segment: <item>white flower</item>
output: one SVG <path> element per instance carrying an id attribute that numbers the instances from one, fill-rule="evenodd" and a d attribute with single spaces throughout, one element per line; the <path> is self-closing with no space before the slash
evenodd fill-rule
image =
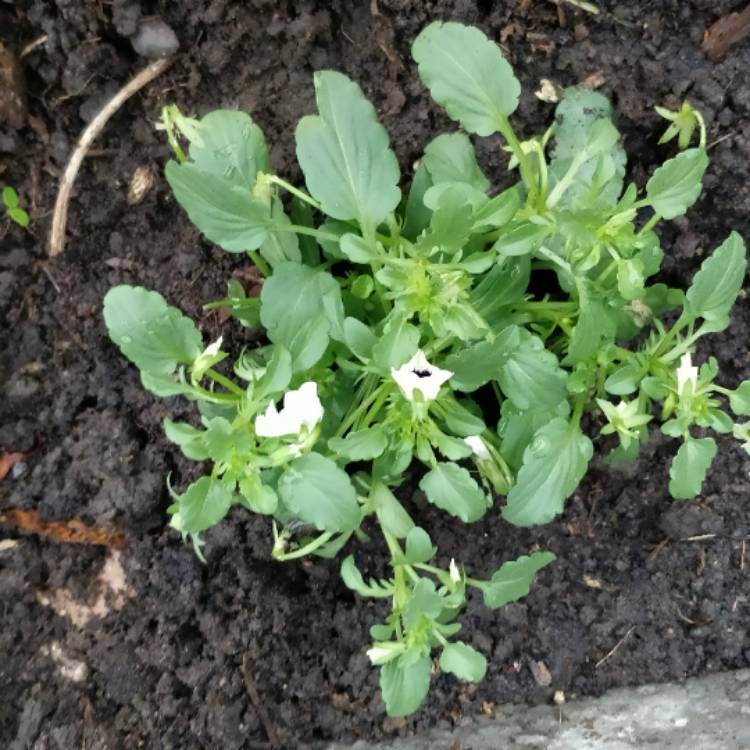
<path id="1" fill-rule="evenodd" d="M 202 356 L 209 357 L 216 356 L 219 352 L 223 342 L 223 336 L 220 336 L 216 341 L 208 345 L 204 351 Z"/>
<path id="2" fill-rule="evenodd" d="M 460 582 L 461 578 L 461 575 L 453 557 L 450 562 L 449 569 L 449 574 L 452 581 L 456 583 Z"/>
<path id="3" fill-rule="evenodd" d="M 420 392 L 426 401 L 431 401 L 436 398 L 442 385 L 450 379 L 454 373 L 450 371 L 441 369 L 430 364 L 422 351 L 418 350 L 412 358 L 398 369 L 391 368 L 391 376 L 409 401 L 413 400 L 415 390 Z"/>
<path id="4" fill-rule="evenodd" d="M 382 665 L 391 661 L 401 654 L 404 650 L 404 644 L 400 642 L 389 642 L 375 643 L 372 648 L 368 649 L 366 653 L 372 664 L 377 666 Z"/>
<path id="5" fill-rule="evenodd" d="M 695 394 L 697 388 L 698 372 L 698 368 L 692 365 L 691 354 L 687 352 L 681 356 L 680 365 L 676 371 L 677 385 L 677 389 L 678 395 L 682 396 L 685 392 L 687 384 L 691 386 L 690 390 L 691 394 Z"/>
<path id="6" fill-rule="evenodd" d="M 255 431 L 258 436 L 271 438 L 292 435 L 299 435 L 303 426 L 310 432 L 322 419 L 324 411 L 317 394 L 317 386 L 315 382 L 310 381 L 303 384 L 296 390 L 288 391 L 283 398 L 283 409 L 279 412 L 274 402 L 270 403 L 265 413 L 257 416 L 255 422 Z"/>
<path id="7" fill-rule="evenodd" d="M 480 435 L 473 435 L 463 439 L 466 444 L 471 448 L 476 458 L 480 460 L 486 460 L 490 458 L 490 453 Z"/>

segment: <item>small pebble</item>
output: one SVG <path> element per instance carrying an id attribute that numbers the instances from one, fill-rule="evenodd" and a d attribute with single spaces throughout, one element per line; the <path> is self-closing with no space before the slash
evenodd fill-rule
<path id="1" fill-rule="evenodd" d="M 180 46 L 175 32 L 160 17 L 150 17 L 140 21 L 136 34 L 131 37 L 131 43 L 137 54 L 150 59 L 166 58 L 175 53 Z"/>

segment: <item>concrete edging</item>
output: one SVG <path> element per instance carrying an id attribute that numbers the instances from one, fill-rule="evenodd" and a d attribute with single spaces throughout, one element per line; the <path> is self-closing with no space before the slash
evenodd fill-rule
<path id="1" fill-rule="evenodd" d="M 598 698 L 587 698 L 571 702 L 561 707 L 512 705 L 498 707 L 495 718 L 467 719 L 466 724 L 449 731 L 437 731 L 414 737 L 394 739 L 376 745 L 360 742 L 346 745 L 332 744 L 326 750 L 500 750 L 642 750 L 647 747 L 656 750 L 750 750 L 750 668 L 689 679 L 683 682 L 615 689 Z"/>

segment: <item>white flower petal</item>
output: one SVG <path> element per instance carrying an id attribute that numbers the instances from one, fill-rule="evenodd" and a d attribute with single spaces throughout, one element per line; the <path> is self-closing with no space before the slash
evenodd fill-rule
<path id="1" fill-rule="evenodd" d="M 391 376 L 398 385 L 405 397 L 411 401 L 414 397 L 414 391 L 419 391 L 427 402 L 436 399 L 442 385 L 453 376 L 453 372 L 439 368 L 430 364 L 422 351 L 418 350 L 412 358 L 398 369 L 391 368 Z"/>
<path id="2" fill-rule="evenodd" d="M 203 353 L 203 356 L 214 356 L 218 354 L 222 345 L 223 341 L 223 336 L 220 336 L 216 341 L 208 345 Z"/>
<path id="3" fill-rule="evenodd" d="M 490 453 L 480 435 L 476 435 L 472 436 L 464 437 L 464 441 L 472 450 L 475 457 L 481 460 L 485 460 L 490 458 Z"/>
<path id="4" fill-rule="evenodd" d="M 321 421 L 324 411 L 317 394 L 317 385 L 313 382 L 306 382 L 298 389 L 285 393 L 282 410 L 279 412 L 274 401 L 268 405 L 266 412 L 257 416 L 255 422 L 255 432 L 260 437 L 280 437 L 290 435 L 299 435 L 304 425 L 309 432 Z"/>
<path id="5" fill-rule="evenodd" d="M 288 411 L 295 415 L 300 425 L 304 425 L 311 431 L 322 419 L 324 411 L 317 394 L 317 384 L 311 380 L 301 385 L 299 389 L 287 392 L 284 397 L 284 406 L 283 411 Z"/>
<path id="6" fill-rule="evenodd" d="M 449 574 L 452 581 L 458 583 L 461 579 L 461 575 L 459 570 L 456 564 L 454 559 L 452 558 L 450 562 L 449 569 Z"/>
<path id="7" fill-rule="evenodd" d="M 692 365 L 691 355 L 689 352 L 682 355 L 679 366 L 676 372 L 678 395 L 682 395 L 685 391 L 686 387 L 689 383 L 692 387 L 690 392 L 695 393 L 698 377 L 698 368 Z"/>

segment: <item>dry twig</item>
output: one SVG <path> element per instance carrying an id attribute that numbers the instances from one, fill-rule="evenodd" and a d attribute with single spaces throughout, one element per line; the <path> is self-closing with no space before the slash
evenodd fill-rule
<path id="1" fill-rule="evenodd" d="M 596 663 L 595 668 L 599 668 L 601 666 L 614 655 L 617 651 L 626 641 L 635 629 L 635 625 L 629 628 L 628 630 L 618 643 L 601 659 Z"/>
<path id="2" fill-rule="evenodd" d="M 251 703 L 257 714 L 260 721 L 263 726 L 269 741 L 272 747 L 276 748 L 280 747 L 278 735 L 265 707 L 261 701 L 253 676 L 249 657 L 246 652 L 242 658 L 241 669 L 247 693 Z"/>
<path id="3" fill-rule="evenodd" d="M 55 205 L 49 239 L 49 255 L 53 257 L 59 254 L 64 248 L 69 200 L 73 185 L 82 161 L 93 142 L 103 129 L 109 120 L 131 96 L 166 70 L 172 62 L 171 58 L 156 61 L 147 66 L 116 93 L 91 122 L 81 135 L 71 156 L 61 180 Z"/>

